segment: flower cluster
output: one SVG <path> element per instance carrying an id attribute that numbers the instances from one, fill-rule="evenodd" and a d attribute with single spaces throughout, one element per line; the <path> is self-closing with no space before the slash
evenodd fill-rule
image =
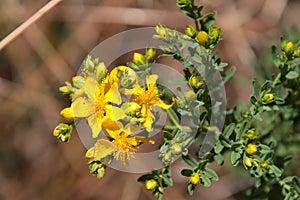
<path id="1" fill-rule="evenodd" d="M 68 107 L 61 110 L 60 115 L 69 123 L 61 123 L 55 129 L 53 134 L 64 142 L 69 141 L 71 131 L 75 121 L 86 119 L 91 131 L 93 138 L 99 138 L 96 142 L 94 146 L 87 151 L 86 157 L 95 161 L 99 161 L 111 155 L 116 159 L 122 161 L 127 167 L 129 158 L 133 156 L 134 153 L 141 144 L 147 142 L 154 144 L 154 141 L 142 136 L 132 135 L 144 129 L 148 132 L 152 132 L 155 119 L 154 107 L 157 106 L 166 109 L 172 108 L 173 102 L 166 104 L 161 98 L 161 93 L 157 86 L 158 75 L 154 74 L 147 74 L 144 81 L 142 77 L 139 77 L 137 72 L 128 66 L 118 66 L 109 72 L 103 63 L 88 56 L 83 65 L 80 75 L 76 76 L 72 78 L 72 84 L 66 81 L 66 85 L 60 88 L 60 91 L 71 99 L 73 103 Z M 150 68 L 149 61 L 154 57 L 155 52 L 152 48 L 148 48 L 145 55 L 135 53 L 132 60 L 136 69 L 138 66 Z M 108 138 L 102 133 L 104 128 L 107 132 Z"/>

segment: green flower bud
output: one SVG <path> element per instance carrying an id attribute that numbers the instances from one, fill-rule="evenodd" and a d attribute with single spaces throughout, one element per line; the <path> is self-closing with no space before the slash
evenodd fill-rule
<path id="1" fill-rule="evenodd" d="M 59 123 L 61 124 L 58 124 L 55 128 L 53 132 L 53 135 L 63 142 L 68 142 L 70 138 L 71 133 L 73 128 L 73 126 L 68 124 L 63 123 Z"/>
<path id="2" fill-rule="evenodd" d="M 293 54 L 293 56 L 297 57 L 298 59 L 300 56 L 300 49 L 296 49 Z"/>
<path id="3" fill-rule="evenodd" d="M 145 54 L 146 59 L 150 61 L 151 60 L 153 59 L 156 54 L 156 50 L 153 48 L 147 48 L 146 51 L 146 56 Z"/>
<path id="4" fill-rule="evenodd" d="M 209 32 L 209 36 L 211 43 L 217 42 L 219 40 L 221 32 L 221 29 L 217 27 L 214 27 L 210 29 Z"/>
<path id="5" fill-rule="evenodd" d="M 262 99 L 262 103 L 264 104 L 268 104 L 273 102 L 275 99 L 275 97 L 273 93 L 265 93 Z"/>
<path id="6" fill-rule="evenodd" d="M 197 34 L 196 39 L 196 41 L 198 41 L 200 45 L 207 47 L 205 46 L 207 46 L 209 41 L 208 42 L 209 38 L 209 36 L 205 31 L 201 31 Z"/>
<path id="7" fill-rule="evenodd" d="M 197 173 L 195 173 L 191 175 L 189 179 L 191 180 L 189 180 L 191 184 L 196 185 L 200 182 L 200 175 Z"/>
<path id="8" fill-rule="evenodd" d="M 91 56 L 89 54 L 88 56 L 84 62 L 84 68 L 90 72 L 94 72 L 95 65 L 94 61 L 93 61 Z"/>
<path id="9" fill-rule="evenodd" d="M 105 62 L 103 62 L 99 63 L 95 68 L 95 72 L 94 70 L 96 80 L 99 82 L 104 79 L 107 74 L 108 71 L 104 63 Z"/>
<path id="10" fill-rule="evenodd" d="M 99 168 L 98 169 L 96 175 L 98 179 L 104 178 L 103 177 L 105 174 L 105 167 L 103 166 Z"/>
<path id="11" fill-rule="evenodd" d="M 65 85 L 67 86 L 63 86 L 59 88 L 59 90 L 63 95 L 67 95 L 67 96 L 73 93 L 75 90 L 71 85 Z"/>
<path id="12" fill-rule="evenodd" d="M 158 185 L 156 180 L 152 179 L 148 180 L 146 180 L 145 185 L 146 189 L 150 191 L 150 190 L 154 190 L 157 186 Z"/>
<path id="13" fill-rule="evenodd" d="M 185 34 L 190 37 L 194 37 L 196 33 L 196 32 L 193 26 L 189 25 L 185 28 Z"/>
<path id="14" fill-rule="evenodd" d="M 175 103 L 179 106 L 177 107 L 181 108 L 185 105 L 183 100 L 175 98 Z"/>
<path id="15" fill-rule="evenodd" d="M 74 76 L 72 79 L 73 85 L 77 88 L 82 88 L 84 84 L 85 80 L 82 76 Z"/>
<path id="16" fill-rule="evenodd" d="M 256 154 L 258 150 L 257 145 L 253 144 L 248 144 L 246 148 L 245 146 L 245 152 L 246 150 L 247 154 L 252 155 Z"/>

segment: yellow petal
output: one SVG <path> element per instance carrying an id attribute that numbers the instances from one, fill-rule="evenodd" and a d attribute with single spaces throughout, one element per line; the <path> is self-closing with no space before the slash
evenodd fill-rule
<path id="1" fill-rule="evenodd" d="M 105 139 L 99 139 L 96 143 L 94 147 L 94 157 L 96 160 L 100 160 L 100 159 L 104 158 L 109 155 L 116 151 L 117 151 L 117 147 L 115 147 L 115 145 L 109 141 Z"/>
<path id="2" fill-rule="evenodd" d="M 164 109 L 168 109 L 172 107 L 174 103 L 174 102 L 173 100 L 172 104 L 168 105 L 164 103 L 161 99 L 157 98 L 156 103 L 155 101 L 155 105 L 162 107 Z"/>
<path id="3" fill-rule="evenodd" d="M 156 83 L 156 82 L 158 78 L 158 75 L 157 74 L 153 74 L 146 77 L 146 82 L 148 89 L 149 89 L 157 84 Z"/>
<path id="4" fill-rule="evenodd" d="M 147 114 L 147 116 L 144 124 L 143 124 L 146 128 L 147 131 L 150 132 L 153 130 L 152 127 L 153 120 L 154 116 L 150 110 L 149 110 Z"/>
<path id="5" fill-rule="evenodd" d="M 126 115 L 123 109 L 120 108 L 115 106 L 109 105 L 105 105 L 106 110 L 107 112 L 107 116 L 113 120 L 113 121 L 117 121 L 121 119 L 123 119 L 127 116 Z"/>
<path id="6" fill-rule="evenodd" d="M 93 103 L 86 99 L 82 97 L 78 97 L 71 105 L 71 108 L 73 112 L 74 117 L 87 117 L 94 113 L 95 112 Z"/>
<path id="7" fill-rule="evenodd" d="M 110 102 L 114 103 L 118 105 L 122 103 L 122 101 L 121 96 L 119 92 L 117 83 L 116 83 L 114 84 L 113 84 L 109 90 L 105 95 L 105 102 Z"/>
<path id="8" fill-rule="evenodd" d="M 88 96 L 90 99 L 94 100 L 95 98 L 95 96 L 97 88 L 99 85 L 98 83 L 94 78 L 88 77 L 86 80 L 83 88 L 85 92 Z"/>
<path id="9" fill-rule="evenodd" d="M 92 131 L 92 136 L 93 138 L 97 138 L 99 134 L 102 129 L 102 123 L 101 118 L 99 121 L 97 118 L 95 114 L 94 114 L 89 117 L 88 118 L 88 123 Z"/>
<path id="10" fill-rule="evenodd" d="M 112 119 L 107 119 L 103 121 L 103 125 L 105 129 L 111 137 L 115 139 L 115 137 L 116 139 L 118 135 L 119 136 L 123 129 L 123 127 L 122 123 L 115 121 L 110 120 Z"/>

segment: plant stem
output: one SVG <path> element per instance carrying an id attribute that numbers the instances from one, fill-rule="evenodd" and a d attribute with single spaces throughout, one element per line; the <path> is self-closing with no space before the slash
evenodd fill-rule
<path id="1" fill-rule="evenodd" d="M 3 39 L 1 40 L 0 45 L 0 51 L 15 39 L 20 35 L 33 24 L 45 14 L 53 8 L 59 3 L 63 0 L 52 0 L 45 5 L 33 15 L 26 21 L 18 27 L 12 32 Z"/>

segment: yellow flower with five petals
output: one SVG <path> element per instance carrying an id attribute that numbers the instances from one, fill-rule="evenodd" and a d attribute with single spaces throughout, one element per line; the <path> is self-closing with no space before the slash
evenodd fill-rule
<path id="1" fill-rule="evenodd" d="M 154 120 L 155 117 L 153 113 L 153 106 L 158 106 L 164 109 L 168 109 L 172 107 L 174 103 L 174 98 L 173 101 L 170 105 L 165 104 L 160 98 L 160 94 L 156 84 L 159 75 L 153 74 L 146 77 L 146 88 L 139 87 L 133 92 L 134 97 L 132 101 L 142 106 L 141 111 L 141 115 L 145 117 L 145 121 L 142 125 L 147 128 L 145 129 L 149 132 L 152 131 L 152 124 Z"/>
<path id="2" fill-rule="evenodd" d="M 101 82 L 100 85 L 93 77 L 88 77 L 85 82 L 83 89 L 87 97 L 79 97 L 75 99 L 71 105 L 72 110 L 74 118 L 87 118 L 88 123 L 92 131 L 92 135 L 95 139 L 99 134 L 102 129 L 103 122 L 107 119 L 111 119 L 116 121 L 126 117 L 126 116 L 123 110 L 113 105 L 114 104 L 118 105 L 121 104 L 122 100 L 119 92 L 117 83 L 110 84 L 106 81 Z"/>
<path id="3" fill-rule="evenodd" d="M 108 139 L 101 138 L 95 143 L 94 147 L 90 148 L 86 153 L 86 157 L 95 159 L 96 160 L 100 160 L 112 154 L 113 154 L 114 158 L 121 161 L 128 168 L 128 160 L 132 157 L 134 157 L 134 154 L 137 150 L 140 144 L 147 142 L 154 144 L 155 142 L 145 137 L 139 136 L 132 136 L 132 131 L 128 128 L 124 128 L 120 122 L 108 120 L 103 124 L 109 135 L 112 139 L 112 141 L 106 140 Z"/>

